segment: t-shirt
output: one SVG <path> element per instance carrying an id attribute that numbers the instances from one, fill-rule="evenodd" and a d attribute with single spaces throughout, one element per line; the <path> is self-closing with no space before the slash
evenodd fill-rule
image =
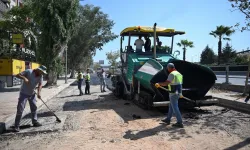
<path id="1" fill-rule="evenodd" d="M 106 73 L 104 72 L 100 72 L 99 77 L 101 78 L 99 79 L 104 79 L 106 75 Z"/>
<path id="2" fill-rule="evenodd" d="M 43 82 L 43 78 L 42 74 L 41 76 L 37 76 L 36 78 L 35 71 L 34 73 L 33 69 L 28 69 L 20 73 L 21 75 L 26 77 L 29 81 L 29 83 L 28 84 L 24 82 L 22 84 L 20 91 L 20 93 L 28 95 L 32 96 L 30 95 L 32 95 L 34 90 L 35 90 L 35 87 L 39 84 L 37 83 L 41 83 Z"/>
<path id="3" fill-rule="evenodd" d="M 135 41 L 136 49 L 142 49 L 143 44 L 144 46 L 144 41 L 142 39 L 138 39 Z"/>
<path id="4" fill-rule="evenodd" d="M 172 82 L 174 79 L 174 75 L 173 74 L 169 74 L 168 77 L 167 81 Z"/>

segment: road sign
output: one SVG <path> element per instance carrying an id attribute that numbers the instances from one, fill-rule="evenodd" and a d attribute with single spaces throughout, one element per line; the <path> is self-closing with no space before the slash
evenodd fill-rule
<path id="1" fill-rule="evenodd" d="M 12 43 L 17 44 L 22 44 L 23 42 L 23 35 L 21 34 L 12 34 Z"/>
<path id="2" fill-rule="evenodd" d="M 104 64 L 104 60 L 99 60 L 99 64 Z"/>

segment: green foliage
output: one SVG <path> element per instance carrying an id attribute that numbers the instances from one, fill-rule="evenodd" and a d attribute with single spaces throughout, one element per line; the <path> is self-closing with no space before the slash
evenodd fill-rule
<path id="1" fill-rule="evenodd" d="M 100 69 L 101 65 L 99 63 L 95 63 L 93 64 L 93 68 L 96 72 L 98 69 L 99 67 Z"/>
<path id="2" fill-rule="evenodd" d="M 24 41 L 26 42 L 25 45 L 28 49 L 36 51 L 36 35 L 35 37 L 36 31 L 36 25 L 31 21 L 27 20 L 28 17 L 29 19 L 32 15 L 32 13 L 30 7 L 25 5 L 24 7 L 13 7 L 11 10 L 4 14 L 4 20 L 0 20 L 0 53 L 4 56 L 8 55 L 10 47 L 13 47 L 13 45 L 10 41 L 9 43 L 10 37 L 10 35 L 13 33 L 20 33 L 24 35 L 25 37 Z M 27 42 L 30 37 L 31 39 L 31 43 L 29 43 Z"/>
<path id="3" fill-rule="evenodd" d="M 232 27 L 231 27 L 220 25 L 221 26 L 217 26 L 216 29 L 216 30 L 210 32 L 209 34 L 219 39 L 218 46 L 218 65 L 220 64 L 222 51 L 222 39 L 225 40 L 230 40 L 229 36 L 230 36 L 235 32 L 232 28 L 231 30 Z"/>
<path id="4" fill-rule="evenodd" d="M 118 59 L 120 55 L 119 50 L 113 52 L 111 51 L 112 52 L 107 52 L 106 54 L 107 60 L 108 60 L 110 65 L 115 67 L 116 68 L 117 67 L 117 63 L 119 62 L 115 61 Z"/>
<path id="5" fill-rule="evenodd" d="M 216 60 L 216 56 L 213 50 L 207 45 L 203 51 L 202 51 L 200 59 L 200 63 L 203 64 L 213 64 Z"/>
<path id="6" fill-rule="evenodd" d="M 238 64 L 247 64 L 249 59 L 250 58 L 246 55 L 240 55 L 235 58 L 235 63 Z"/>
<path id="7" fill-rule="evenodd" d="M 78 68 L 79 64 L 85 61 L 86 57 L 90 57 L 95 54 L 97 49 L 102 50 L 102 46 L 110 41 L 114 40 L 118 36 L 111 32 L 112 27 L 114 26 L 114 22 L 111 20 L 109 20 L 108 15 L 104 13 L 100 10 L 100 7 L 96 7 L 92 5 L 83 5 L 85 6 L 80 6 L 77 13 L 78 15 L 78 21 L 76 25 L 74 34 L 68 45 L 69 49 L 68 50 L 68 60 L 69 64 L 72 69 Z"/>
<path id="8" fill-rule="evenodd" d="M 37 55 L 38 59 L 42 64 L 46 65 L 48 69 L 49 76 L 48 85 L 56 83 L 56 78 L 53 77 L 57 69 L 55 65 L 56 63 L 56 59 L 61 56 L 67 45 L 72 35 L 76 20 L 77 14 L 77 10 L 79 6 L 79 0 L 42 0 L 44 1 L 38 0 L 27 0 L 25 4 L 31 8 L 32 12 L 32 18 L 39 28 L 39 30 L 41 33 L 38 37 L 38 50 Z"/>
<path id="9" fill-rule="evenodd" d="M 164 46 L 158 47 L 160 46 L 156 45 L 156 51 L 159 52 L 164 52 L 169 53 L 171 49 L 170 48 L 170 47 L 166 45 Z M 151 46 L 152 52 L 154 50 L 154 46 Z"/>
<path id="10" fill-rule="evenodd" d="M 232 47 L 233 46 L 231 46 L 227 43 L 225 47 L 223 48 L 222 53 L 221 60 L 222 58 L 221 62 L 224 63 L 230 63 L 234 62 L 235 59 L 237 55 L 236 52 Z"/>
<path id="11" fill-rule="evenodd" d="M 187 39 L 185 40 L 180 40 L 182 41 L 176 44 L 180 47 L 183 47 L 183 59 L 185 62 L 186 58 L 186 51 L 188 47 L 191 48 L 195 47 L 194 46 L 193 42 L 192 41 L 188 41 Z"/>
<path id="12" fill-rule="evenodd" d="M 56 71 L 58 75 L 63 75 L 64 71 L 64 66 L 61 59 L 60 58 L 56 58 L 55 65 Z"/>
<path id="13" fill-rule="evenodd" d="M 250 31 L 250 1 L 248 0 L 229 0 L 227 1 L 231 2 L 232 9 L 233 7 L 236 10 L 240 11 L 245 17 L 245 25 L 240 28 L 239 28 L 240 24 L 241 23 L 238 23 L 234 26 L 236 27 L 242 31 L 240 32 L 246 31 L 244 30 Z"/>

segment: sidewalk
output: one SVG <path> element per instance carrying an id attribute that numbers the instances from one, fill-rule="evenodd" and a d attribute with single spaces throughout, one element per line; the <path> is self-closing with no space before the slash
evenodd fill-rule
<path id="1" fill-rule="evenodd" d="M 248 113 L 250 113 L 250 101 L 247 103 L 244 102 L 244 101 L 247 96 L 242 97 L 242 93 L 226 91 L 220 91 L 210 90 L 207 94 L 207 95 L 211 95 L 213 98 L 217 98 L 219 101 L 218 105 L 219 105 L 241 111 Z"/>
<path id="2" fill-rule="evenodd" d="M 20 86 L 14 86 L 16 87 L 6 88 L 3 93 L 3 91 L 0 92 L 0 101 L 1 105 L 0 106 L 0 133 L 6 128 L 7 128 L 13 124 L 15 117 L 16 110 L 18 99 L 19 94 L 19 90 Z M 64 78 L 62 78 L 57 81 L 57 86 L 47 88 L 43 88 L 41 94 L 42 98 L 45 102 L 50 99 L 57 95 L 59 93 L 66 88 L 72 83 L 76 80 L 74 79 L 68 79 L 68 83 L 66 85 Z M 23 116 L 30 112 L 29 104 L 27 101 L 26 107 L 24 111 Z M 37 100 L 37 105 L 38 109 L 43 103 L 41 101 Z M 43 82 L 43 85 L 47 83 L 45 82 Z"/>

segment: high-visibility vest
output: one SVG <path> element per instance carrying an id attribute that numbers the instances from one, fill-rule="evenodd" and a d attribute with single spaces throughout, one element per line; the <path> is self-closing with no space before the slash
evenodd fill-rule
<path id="1" fill-rule="evenodd" d="M 82 73 L 78 73 L 77 79 L 79 79 L 77 80 L 83 79 L 83 74 Z"/>
<path id="2" fill-rule="evenodd" d="M 174 78 L 168 86 L 168 88 L 170 92 L 170 93 L 174 93 L 179 92 L 177 93 L 182 93 L 181 89 L 182 91 L 183 78 L 182 73 L 181 75 L 178 71 L 174 70 L 176 71 L 173 71 L 169 74 L 171 74 L 175 77 Z"/>
<path id="3" fill-rule="evenodd" d="M 88 72 L 86 75 L 85 81 L 89 82 L 90 80 L 90 74 Z"/>

